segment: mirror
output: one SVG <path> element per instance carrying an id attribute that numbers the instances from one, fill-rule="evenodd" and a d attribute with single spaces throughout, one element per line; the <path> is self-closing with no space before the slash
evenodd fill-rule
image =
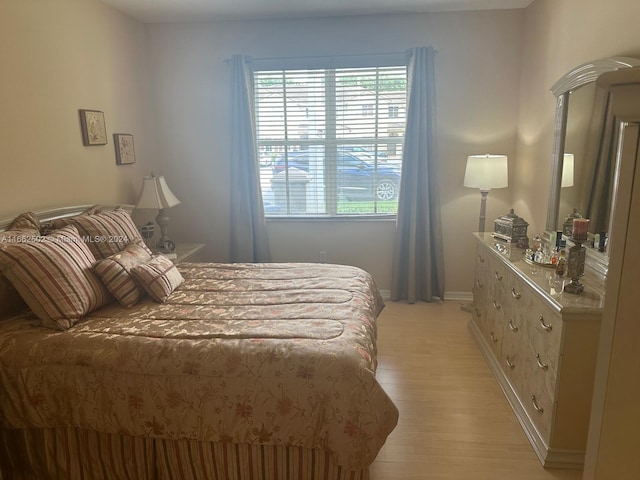
<path id="1" fill-rule="evenodd" d="M 589 232 L 591 241 L 600 239 L 600 244 L 587 249 L 587 264 L 606 275 L 608 266 L 608 254 L 605 243 L 609 226 L 614 179 L 616 139 L 615 122 L 610 110 L 608 92 L 594 83 L 599 75 L 606 72 L 640 65 L 640 60 L 626 57 L 616 57 L 599 60 L 582 65 L 569 72 L 556 82 L 551 89 L 556 97 L 556 111 L 552 174 L 547 216 L 546 235 L 548 239 L 551 232 L 562 231 L 570 236 L 570 228 L 564 225 L 566 219 L 575 212 L 590 220 Z"/>

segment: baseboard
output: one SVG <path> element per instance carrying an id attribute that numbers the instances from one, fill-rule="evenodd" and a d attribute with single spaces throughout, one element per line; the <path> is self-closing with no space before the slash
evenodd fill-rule
<path id="1" fill-rule="evenodd" d="M 458 301 L 468 303 L 470 304 L 473 300 L 473 296 L 471 292 L 464 292 L 451 291 L 445 292 L 444 299 L 447 301 Z M 380 292 L 384 300 L 390 300 L 391 295 L 389 290 L 380 289 Z"/>
<path id="2" fill-rule="evenodd" d="M 472 302 L 473 296 L 471 292 L 449 291 L 445 291 L 445 300 L 457 301 L 468 302 Z"/>
<path id="3" fill-rule="evenodd" d="M 391 296 L 390 290 L 386 290 L 380 289 L 380 293 L 383 299 L 383 300 L 388 301 L 390 300 Z"/>

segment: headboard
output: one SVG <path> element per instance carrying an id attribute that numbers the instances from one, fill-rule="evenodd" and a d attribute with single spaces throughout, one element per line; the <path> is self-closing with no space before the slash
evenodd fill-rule
<path id="1" fill-rule="evenodd" d="M 26 305 L 12 285 L 8 282 L 4 276 L 0 273 L 0 319 L 16 313 L 26 308 Z M 42 225 L 50 221 L 81 215 L 97 205 L 77 205 L 73 206 L 61 207 L 36 211 L 32 212 L 38 217 Z M 108 211 L 120 207 L 130 212 L 134 209 L 135 205 L 122 204 L 124 205 L 99 205 L 103 211 Z M 4 231 L 8 228 L 15 218 L 23 212 L 19 212 L 7 219 L 0 220 L 0 232 Z"/>
<path id="2" fill-rule="evenodd" d="M 91 205 L 81 205 L 60 207 L 44 210 L 39 210 L 33 212 L 42 223 L 63 218 L 67 218 L 82 214 L 97 205 L 93 204 Z M 133 205 L 123 204 L 121 205 L 100 205 L 101 208 L 108 211 L 117 208 L 123 208 L 130 212 L 136 207 Z M 4 231 L 19 214 L 24 212 L 17 212 L 16 214 L 7 219 L 0 220 L 0 231 Z"/>

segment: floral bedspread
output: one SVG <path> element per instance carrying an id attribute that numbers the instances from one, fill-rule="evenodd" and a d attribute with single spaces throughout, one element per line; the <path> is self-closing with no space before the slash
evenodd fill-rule
<path id="1" fill-rule="evenodd" d="M 376 380 L 376 318 L 384 304 L 369 274 L 355 267 L 314 264 L 180 264 L 185 283 L 162 305 L 148 299 L 128 310 L 114 303 L 94 312 L 65 333 L 44 328 L 31 313 L 0 321 L 0 428 L 74 427 L 104 432 L 175 439 L 303 446 L 330 450 L 346 468 L 359 468 L 370 464 L 397 422 L 398 411 Z"/>

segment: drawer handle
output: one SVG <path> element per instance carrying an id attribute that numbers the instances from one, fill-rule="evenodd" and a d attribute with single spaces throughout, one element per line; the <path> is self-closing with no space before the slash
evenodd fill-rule
<path id="1" fill-rule="evenodd" d="M 519 328 L 519 327 L 514 324 L 512 319 L 510 319 L 508 323 L 510 329 L 514 332 L 518 332 Z"/>
<path id="2" fill-rule="evenodd" d="M 490 333 L 490 338 L 492 342 L 497 343 L 498 341 L 497 337 L 495 336 L 493 331 L 491 332 Z"/>
<path id="3" fill-rule="evenodd" d="M 544 412 L 544 409 L 537 404 L 537 401 L 535 395 L 532 394 L 531 396 L 531 400 L 534 408 L 537 412 L 542 413 Z"/>
<path id="4" fill-rule="evenodd" d="M 544 370 L 547 370 L 549 365 L 542 362 L 540 358 L 540 354 L 536 353 L 535 356 L 539 367 Z"/>
<path id="5" fill-rule="evenodd" d="M 515 368 L 515 364 L 510 361 L 509 355 L 506 355 L 505 358 L 506 363 L 508 367 L 512 369 Z"/>
<path id="6" fill-rule="evenodd" d="M 501 310 L 501 305 L 496 302 L 497 301 L 493 300 L 493 305 L 494 309 L 499 310 Z"/>
<path id="7" fill-rule="evenodd" d="M 540 315 L 539 317 L 539 321 L 542 327 L 545 331 L 550 331 L 552 330 L 552 326 L 551 324 L 547 324 L 545 323 L 543 315 Z"/>
<path id="8" fill-rule="evenodd" d="M 479 281 L 481 280 L 477 280 L 476 283 L 477 287 L 481 289 L 485 286 Z"/>
<path id="9" fill-rule="evenodd" d="M 485 262 L 485 258 L 480 255 L 478 255 L 478 260 L 479 258 L 480 263 L 484 263 Z"/>
<path id="10" fill-rule="evenodd" d="M 503 278 L 503 276 L 496 271 L 494 272 L 495 278 L 499 281 L 501 281 Z"/>
<path id="11" fill-rule="evenodd" d="M 511 292 L 513 297 L 518 300 L 521 298 L 521 293 L 516 292 L 515 290 L 516 289 L 512 287 Z"/>

